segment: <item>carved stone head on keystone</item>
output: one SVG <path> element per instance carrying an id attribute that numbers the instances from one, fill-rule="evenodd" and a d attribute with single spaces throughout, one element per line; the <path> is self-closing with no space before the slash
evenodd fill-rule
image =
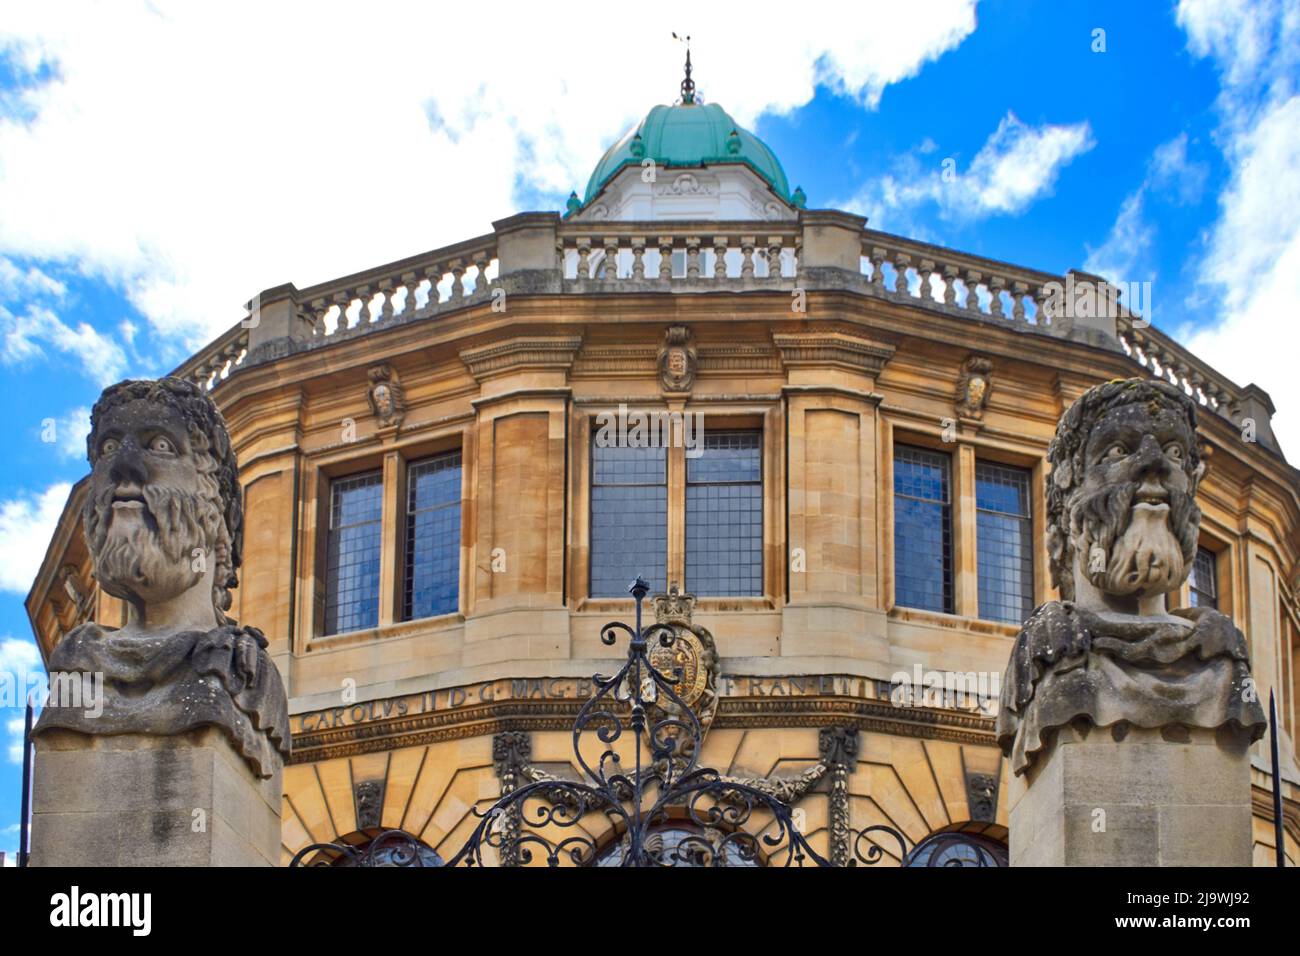
<path id="1" fill-rule="evenodd" d="M 1194 558 L 1201 514 L 1195 502 L 1196 487 L 1205 470 L 1196 441 L 1196 404 L 1176 386 L 1147 378 L 1112 381 L 1086 391 L 1062 416 L 1048 455 L 1052 468 L 1047 489 L 1048 541 L 1053 580 L 1064 598 L 1086 605 L 1118 598 L 1122 604 L 1095 609 L 1128 610 L 1122 602 L 1147 600 L 1177 589 L 1187 578 Z"/>
<path id="2" fill-rule="evenodd" d="M 187 597 L 192 610 L 182 615 L 191 626 L 223 624 L 231 602 L 230 589 L 236 586 L 242 527 L 242 498 L 228 432 L 214 402 L 193 383 L 175 378 L 121 382 L 103 391 L 92 412 L 87 454 L 93 470 L 82 519 L 96 579 L 106 591 L 128 602 L 137 620 L 147 619 L 149 608 Z"/>

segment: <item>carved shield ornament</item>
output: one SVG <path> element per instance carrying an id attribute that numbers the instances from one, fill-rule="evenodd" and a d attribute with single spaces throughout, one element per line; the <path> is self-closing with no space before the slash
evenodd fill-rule
<path id="1" fill-rule="evenodd" d="M 687 392 L 692 388 L 697 366 L 697 355 L 689 328 L 682 326 L 673 326 L 666 331 L 664 343 L 659 352 L 658 365 L 664 390 L 670 392 Z"/>

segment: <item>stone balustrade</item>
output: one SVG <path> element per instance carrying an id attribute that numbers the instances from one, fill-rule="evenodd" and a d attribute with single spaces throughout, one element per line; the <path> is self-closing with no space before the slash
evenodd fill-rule
<path id="1" fill-rule="evenodd" d="M 715 291 L 721 288 L 742 289 L 753 286 L 792 287 L 800 269 L 801 231 L 797 223 L 735 223 L 711 221 L 705 222 L 603 223 L 563 224 L 557 231 L 557 250 L 566 292 L 671 288 L 675 291 Z"/>
<path id="2" fill-rule="evenodd" d="M 457 308 L 487 298 L 496 262 L 496 236 L 488 235 L 298 291 L 296 297 L 299 314 L 311 327 L 313 338 L 323 338 L 345 332 L 368 329 L 400 317 L 404 320 Z"/>
<path id="3" fill-rule="evenodd" d="M 1175 341 L 1154 328 L 1125 315 L 1119 320 L 1118 337 L 1121 345 L 1126 353 L 1154 376 L 1180 386 L 1200 403 L 1230 418 L 1240 417 L 1241 411 L 1242 390 L 1194 356 Z"/>
<path id="4" fill-rule="evenodd" d="M 1064 277 L 982 258 L 872 230 L 863 230 L 861 247 L 861 270 L 875 292 L 919 302 L 1025 329 L 1032 327 L 1059 334 L 1065 331 L 1044 306 L 1052 283 L 1064 283 Z"/>
<path id="5" fill-rule="evenodd" d="M 300 290 L 290 284 L 265 291 L 249 304 L 250 316 L 180 366 L 176 373 L 212 388 L 236 369 L 401 322 L 424 319 L 483 302 L 495 293 L 587 294 L 617 292 L 698 293 L 795 289 L 856 291 L 961 318 L 998 324 L 1018 332 L 1077 338 L 1123 352 L 1155 376 L 1180 385 L 1202 405 L 1237 423 L 1246 417 L 1266 425 L 1271 411 L 1266 394 L 1256 388 L 1238 386 L 1118 303 L 1117 291 L 1099 278 L 1075 271 L 1064 276 L 1033 270 L 870 229 L 861 217 L 834 211 L 803 210 L 795 221 L 566 222 L 554 213 L 525 213 L 494 223 L 493 233 Z M 1052 295 L 1072 283 L 1101 289 L 1110 306 L 1101 318 L 1081 322 Z M 1273 441 L 1265 426 L 1265 444 Z"/>
<path id="6" fill-rule="evenodd" d="M 238 323 L 197 353 L 170 374 L 193 382 L 206 390 L 211 390 L 244 362 L 248 352 L 249 328 L 243 323 Z"/>

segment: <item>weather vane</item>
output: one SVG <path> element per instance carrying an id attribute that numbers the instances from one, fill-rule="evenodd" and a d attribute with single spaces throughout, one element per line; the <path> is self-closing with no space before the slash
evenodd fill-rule
<path id="1" fill-rule="evenodd" d="M 691 77 L 692 68 L 690 54 L 690 43 L 691 37 L 688 35 L 684 37 L 672 32 L 673 39 L 686 43 L 685 75 L 681 85 L 681 96 L 683 104 L 689 105 L 695 103 L 695 84 Z"/>

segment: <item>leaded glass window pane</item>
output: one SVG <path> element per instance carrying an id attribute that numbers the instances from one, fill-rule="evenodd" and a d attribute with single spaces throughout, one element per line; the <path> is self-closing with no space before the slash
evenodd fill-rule
<path id="1" fill-rule="evenodd" d="M 331 503 L 327 550 L 325 634 L 334 634 L 377 626 L 381 544 L 382 472 L 376 471 L 331 482 Z"/>
<path id="2" fill-rule="evenodd" d="M 404 601 L 403 615 L 406 620 L 455 612 L 458 608 L 460 568 L 461 492 L 461 452 L 457 450 L 410 465 L 408 469 Z"/>
<path id="3" fill-rule="evenodd" d="M 1194 607 L 1218 608 L 1217 567 L 1216 554 L 1204 548 L 1198 548 L 1189 580 L 1191 603 Z"/>
<path id="4" fill-rule="evenodd" d="M 667 514 L 666 451 L 663 447 L 631 447 L 602 445 L 592 436 L 590 594 L 599 597 L 627 597 L 629 585 L 638 574 L 644 577 L 654 591 L 666 591 Z"/>
<path id="5" fill-rule="evenodd" d="M 897 605 L 948 613 L 952 612 L 952 543 L 949 456 L 902 445 L 895 448 L 894 465 L 895 596 Z"/>
<path id="6" fill-rule="evenodd" d="M 1024 469 L 985 462 L 976 462 L 977 536 L 979 607 L 982 618 L 1016 624 L 1024 623 L 1033 610 L 1033 561 L 1030 495 L 1030 472 Z"/>
<path id="7" fill-rule="evenodd" d="M 761 468 L 761 434 L 757 431 L 714 431 L 705 433 L 702 454 L 687 459 L 686 520 L 686 587 L 694 593 L 708 595 L 762 595 L 763 502 Z"/>

